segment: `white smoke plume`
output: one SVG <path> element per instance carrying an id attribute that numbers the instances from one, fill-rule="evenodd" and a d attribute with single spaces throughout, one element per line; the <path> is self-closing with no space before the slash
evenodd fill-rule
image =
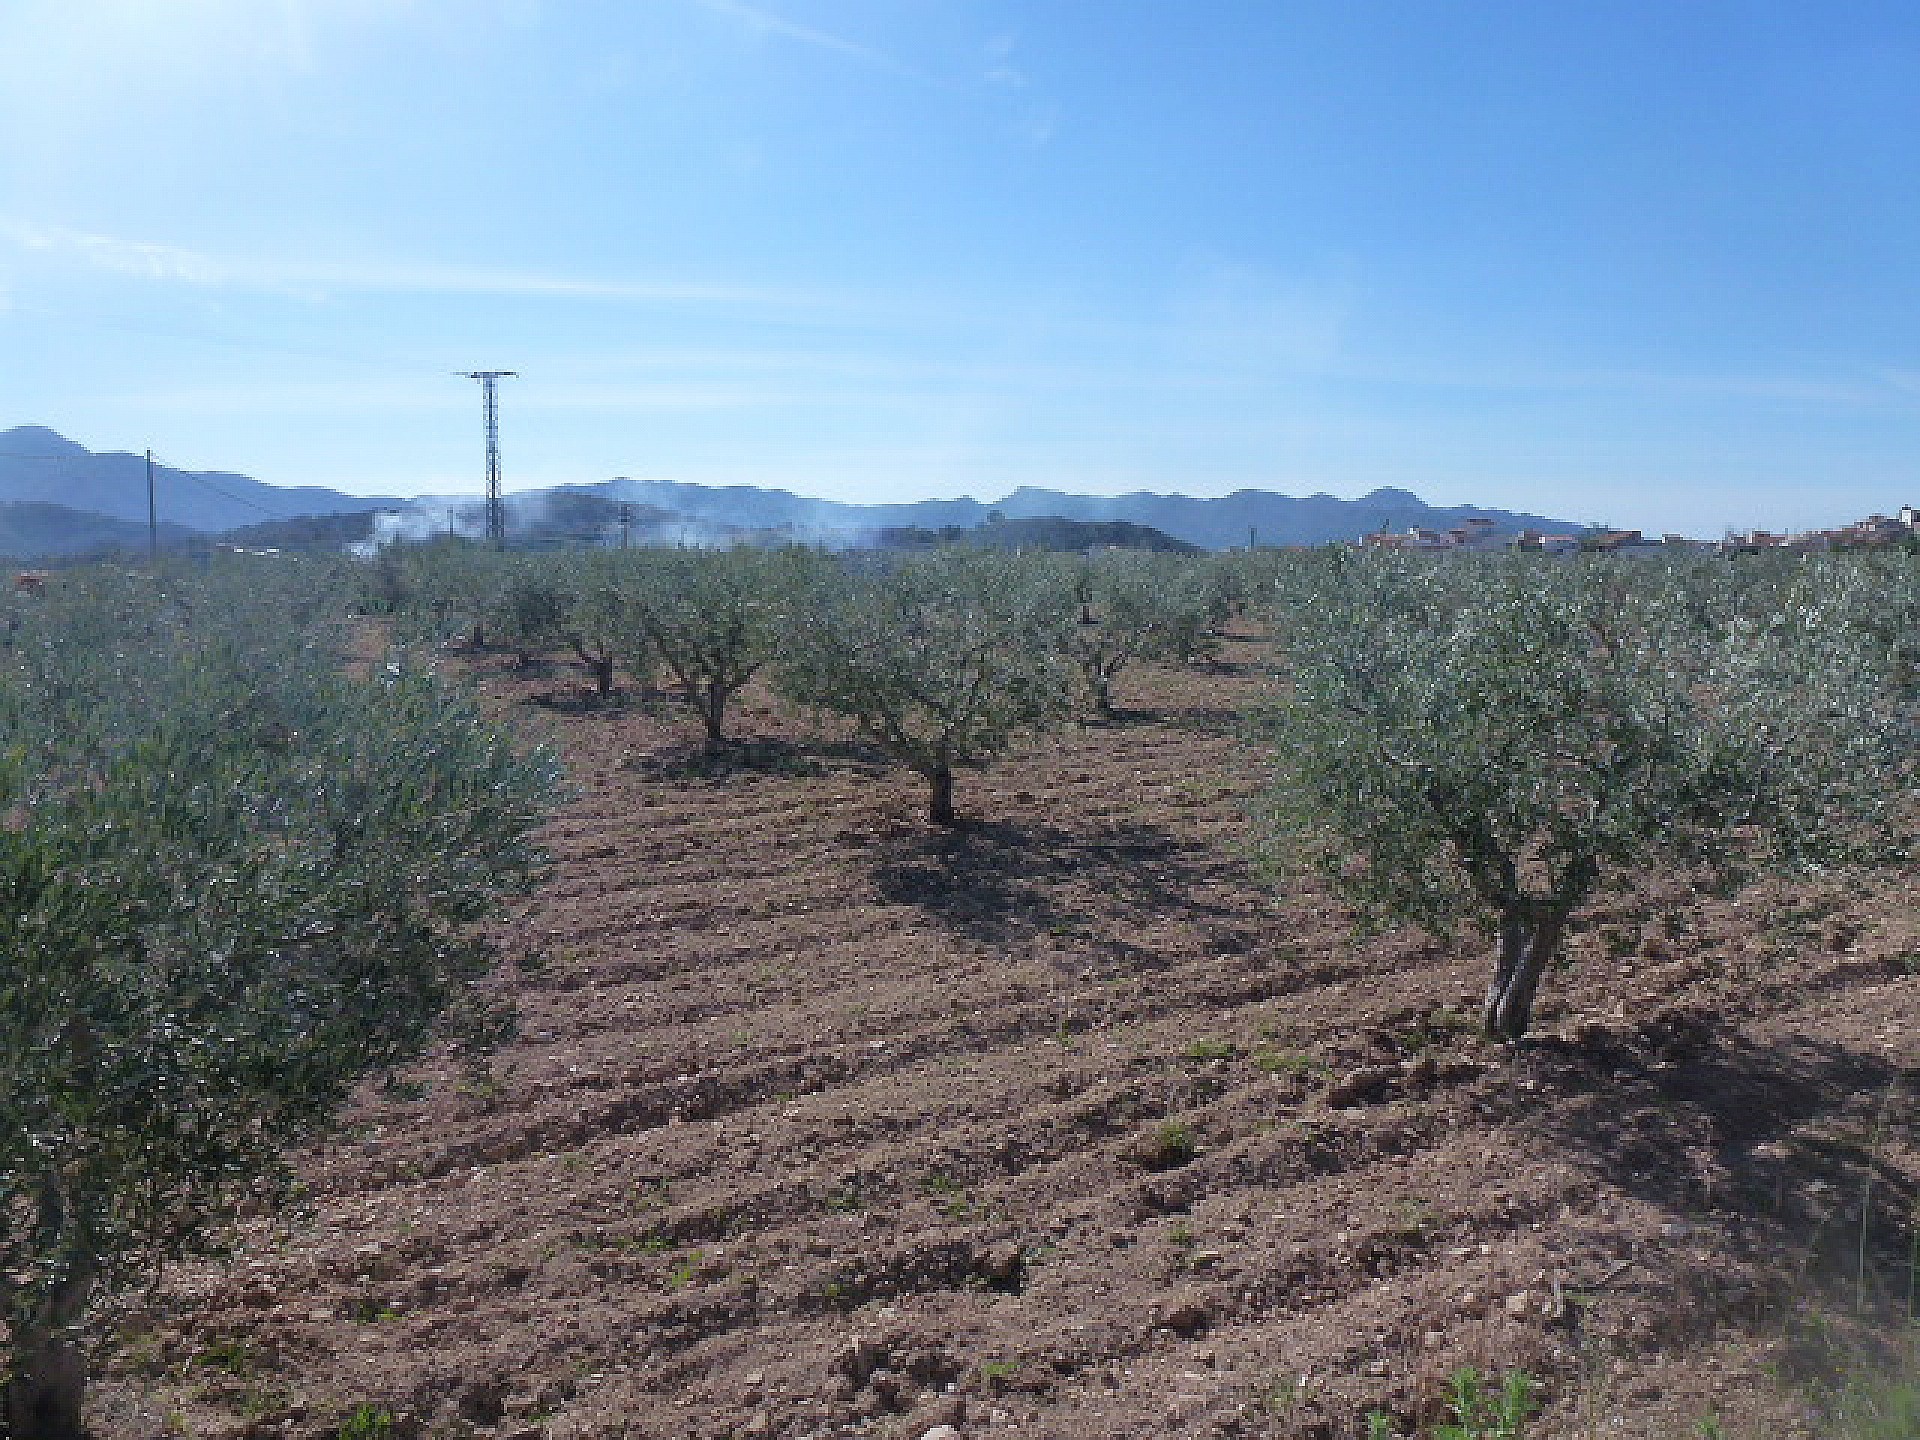
<path id="1" fill-rule="evenodd" d="M 485 507 L 477 502 L 422 501 L 405 510 L 381 511 L 374 516 L 371 534 L 368 539 L 350 546 L 348 551 L 360 558 L 371 558 L 387 546 L 398 543 L 425 543 L 439 537 L 452 536 L 480 538 L 485 532 Z"/>

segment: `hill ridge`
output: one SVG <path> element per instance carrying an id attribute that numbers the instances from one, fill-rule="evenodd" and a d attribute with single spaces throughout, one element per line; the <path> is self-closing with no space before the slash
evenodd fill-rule
<path id="1" fill-rule="evenodd" d="M 989 502 L 967 496 L 873 503 L 819 499 L 782 488 L 741 484 L 712 486 L 690 481 L 622 479 L 515 491 L 518 502 L 570 494 L 646 504 L 697 521 L 738 530 L 783 532 L 801 541 L 862 542 L 890 529 L 974 529 L 992 518 L 1138 524 L 1201 548 L 1222 549 L 1248 544 L 1321 544 L 1352 540 L 1371 531 L 1422 526 L 1443 530 L 1472 517 L 1492 520 L 1496 533 L 1580 528 L 1573 522 L 1539 514 L 1468 505 L 1435 507 L 1404 488 L 1381 487 L 1352 500 L 1319 491 L 1301 498 L 1253 487 L 1212 498 L 1141 489 L 1117 495 L 1090 495 L 1024 484 Z M 95 452 L 43 425 L 21 425 L 0 432 L 0 501 L 55 504 L 108 521 L 144 523 L 147 517 L 145 457 L 124 451 Z M 380 508 L 445 510 L 446 498 L 357 496 L 319 486 L 282 487 L 229 471 L 184 469 L 156 461 L 161 520 L 212 535 L 267 521 L 342 514 Z"/>
<path id="2" fill-rule="evenodd" d="M 22 425 L 0 431 L 0 502 L 34 502 L 52 504 L 112 521 L 147 523 L 148 514 L 146 457 L 127 451 L 94 451 L 43 425 Z M 319 486 L 281 487 L 230 471 L 186 469 L 155 459 L 155 483 L 160 520 L 192 530 L 214 534 L 264 519 L 283 519 L 409 503 L 392 498 L 356 496 Z"/>

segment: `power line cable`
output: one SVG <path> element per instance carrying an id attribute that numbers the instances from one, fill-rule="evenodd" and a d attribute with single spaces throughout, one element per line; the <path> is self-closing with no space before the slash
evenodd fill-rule
<path id="1" fill-rule="evenodd" d="M 265 506 L 245 497 L 231 493 L 205 479 L 200 473 L 189 470 L 167 461 L 163 457 L 155 456 L 155 461 L 172 473 L 193 481 L 212 493 L 232 502 L 254 510 L 271 518 L 287 520 L 305 517 Z"/>
<path id="2" fill-rule="evenodd" d="M 304 517 L 268 507 L 242 496 L 231 493 L 205 479 L 201 474 L 155 456 L 155 462 L 174 474 L 195 482 L 212 493 L 230 502 L 247 507 L 271 518 L 287 520 Z M 0 451 L 0 458 L 54 462 L 78 465 L 90 460 L 100 459 L 100 455 L 44 455 L 21 452 Z"/>

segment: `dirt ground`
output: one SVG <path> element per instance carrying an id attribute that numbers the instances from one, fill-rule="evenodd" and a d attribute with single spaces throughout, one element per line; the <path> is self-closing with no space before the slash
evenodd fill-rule
<path id="1" fill-rule="evenodd" d="M 1891 1333 L 1852 1314 L 1906 1307 L 1920 1183 L 1920 928 L 1911 873 L 1700 897 L 1670 877 L 1593 915 L 1546 991 L 1537 1040 L 1508 1054 L 1480 1042 L 1472 1018 L 1488 959 L 1476 938 L 1354 937 L 1343 909 L 1308 886 L 1276 895 L 1250 878 L 1244 805 L 1262 774 L 1233 717 L 1263 687 L 1257 644 L 1242 639 L 1216 672 L 1149 670 L 1122 678 L 1120 720 L 1045 739 L 959 782 L 963 828 L 942 834 L 922 823 L 920 784 L 801 718 L 749 696 L 736 728 L 756 742 L 739 763 L 707 773 L 690 717 L 650 704 L 588 705 L 566 667 L 530 674 L 482 662 L 494 703 L 563 746 L 577 795 L 550 828 L 554 878 L 497 927 L 519 1031 L 482 1064 L 442 1055 L 365 1094 L 340 1144 L 300 1159 L 304 1204 L 245 1226 L 230 1257 L 176 1270 L 132 1313 L 96 1387 L 95 1418 L 106 1436 L 379 1436 L 911 1437 L 950 1425 L 963 1436 L 1362 1436 L 1376 1406 L 1406 1435 L 1442 1420 L 1445 1379 L 1462 1364 L 1538 1377 L 1541 1437 L 1828 1436 L 1809 1383 L 1840 1353 Z"/>

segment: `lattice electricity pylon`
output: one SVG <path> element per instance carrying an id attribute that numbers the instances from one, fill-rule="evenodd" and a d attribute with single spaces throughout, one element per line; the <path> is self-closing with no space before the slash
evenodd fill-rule
<path id="1" fill-rule="evenodd" d="M 483 388 L 486 440 L 486 483 L 485 520 L 487 541 L 497 548 L 505 546 L 505 518 L 501 490 L 501 473 L 498 442 L 498 407 L 496 385 L 498 378 L 517 377 L 517 372 L 509 370 L 455 372 L 480 382 Z"/>

